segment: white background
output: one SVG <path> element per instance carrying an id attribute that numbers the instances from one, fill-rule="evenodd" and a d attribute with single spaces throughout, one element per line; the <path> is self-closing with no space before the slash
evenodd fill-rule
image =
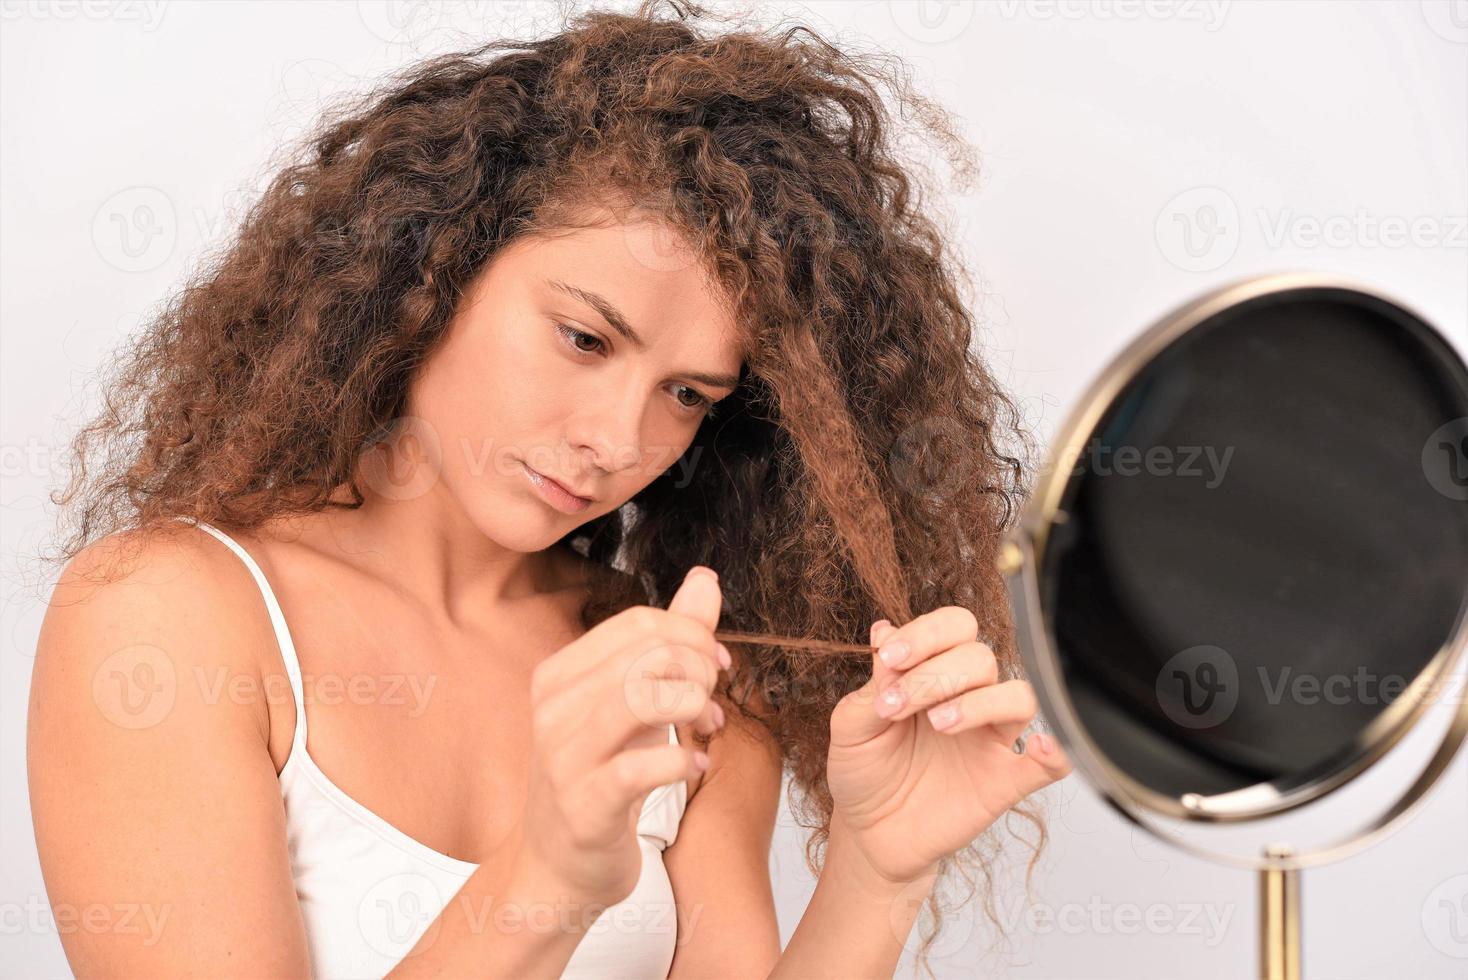
<path id="1" fill-rule="evenodd" d="M 1461 350 L 1468 346 L 1468 2 L 967 2 L 870 0 L 762 6 L 762 18 L 806 21 L 843 46 L 894 51 L 957 116 L 979 155 L 982 179 L 969 189 L 944 184 L 929 206 L 944 216 L 976 275 L 986 354 L 1041 436 L 1049 435 L 1110 356 L 1163 312 L 1210 287 L 1248 274 L 1294 269 L 1344 273 L 1387 290 L 1428 316 Z M 0 1 L 0 195 L 0 302 L 3 624 L 0 634 L 0 974 L 68 976 L 35 855 L 24 774 L 25 709 L 34 645 L 49 585 L 29 556 L 51 527 L 46 492 L 60 481 L 68 439 L 92 404 L 91 373 L 182 280 L 204 249 L 219 246 L 262 181 L 271 154 L 310 121 L 324 100 L 412 60 L 492 34 L 537 35 L 555 26 L 555 6 L 540 2 L 408 4 L 273 2 L 35 3 Z M 992 938 L 987 919 L 972 909 L 955 917 L 933 963 L 939 977 L 1236 979 L 1255 975 L 1255 879 L 1187 856 L 1130 828 L 1077 775 L 1050 791 L 1052 840 L 1034 894 L 1054 920 L 1024 918 L 1015 874 L 1002 876 L 999 901 L 1012 941 L 983 958 Z M 1468 757 L 1460 755 L 1415 820 L 1358 856 L 1304 875 L 1305 970 L 1311 979 L 1468 976 Z M 1290 833 L 1344 831 L 1382 803 L 1427 746 L 1416 737 L 1328 814 L 1302 816 Z M 801 862 L 802 832 L 783 814 L 772 859 L 783 939 L 792 932 L 812 888 Z"/>

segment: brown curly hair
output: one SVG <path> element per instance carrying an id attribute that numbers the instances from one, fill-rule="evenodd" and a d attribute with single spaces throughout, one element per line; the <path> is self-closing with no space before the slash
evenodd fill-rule
<path id="1" fill-rule="evenodd" d="M 944 604 L 969 608 L 1000 659 L 1001 679 L 1021 676 L 1004 587 L 994 562 L 1000 537 L 1027 491 L 1029 441 L 1016 408 L 975 352 L 975 326 L 956 289 L 963 271 L 910 174 L 922 165 L 899 154 L 879 81 L 937 137 L 962 178 L 972 175 L 968 149 L 939 107 L 913 92 L 896 59 L 844 53 L 808 27 L 710 34 L 696 23 L 710 13 L 683 0 L 668 0 L 677 18 L 658 17 L 654 0 L 632 14 L 586 11 L 545 40 L 501 40 L 422 62 L 325 119 L 246 215 L 238 235 L 150 322 L 108 379 L 105 411 L 76 437 L 71 485 L 52 502 L 81 504 L 57 559 L 65 562 L 101 530 L 156 527 L 179 515 L 249 529 L 283 514 L 362 504 L 355 461 L 402 414 L 413 373 L 444 335 L 463 289 L 498 251 L 518 236 L 574 224 L 580 200 L 613 192 L 677 226 L 730 298 L 748 343 L 740 387 L 705 421 L 683 457 L 620 508 L 581 525 L 562 539 L 597 566 L 623 573 L 598 577 L 581 614 L 587 629 L 633 603 L 665 605 L 694 563 L 718 570 L 725 598 L 722 629 L 866 643 L 873 619 L 902 623 Z M 838 700 L 870 679 L 871 659 L 749 645 L 717 696 L 769 727 L 792 777 L 792 813 L 810 831 L 805 860 L 818 873 L 833 807 L 825 776 L 830 716 Z M 996 926 L 990 865 L 998 843 L 992 830 L 939 865 L 982 871 L 987 913 Z M 918 959 L 924 967 L 943 916 L 936 888 Z M 1026 885 L 1047 835 L 1033 802 L 1012 809 L 1038 830 Z M 345 483 L 352 500 L 330 499 Z M 105 458 L 88 467 L 97 442 Z"/>

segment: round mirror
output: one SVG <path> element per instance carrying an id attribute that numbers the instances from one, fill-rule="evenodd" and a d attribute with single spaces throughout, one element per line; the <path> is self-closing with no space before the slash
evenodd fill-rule
<path id="1" fill-rule="evenodd" d="M 1103 372 L 1063 430 L 1021 522 L 1005 544 L 1005 562 L 1021 643 L 1047 718 L 1081 770 L 1117 804 L 1193 819 L 1243 821 L 1294 807 L 1345 783 L 1391 747 L 1419 717 L 1462 648 L 1468 590 L 1468 368 L 1435 328 L 1399 304 L 1359 285 L 1307 276 L 1274 276 L 1225 287 L 1177 311 L 1148 331 Z"/>

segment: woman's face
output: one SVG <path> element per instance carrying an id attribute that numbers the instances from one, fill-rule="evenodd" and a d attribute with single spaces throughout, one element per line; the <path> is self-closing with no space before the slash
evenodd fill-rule
<path id="1" fill-rule="evenodd" d="M 626 223 L 609 221 L 605 226 L 521 238 L 499 252 L 469 288 L 443 342 L 424 366 L 412 396 L 413 427 L 438 443 L 439 475 L 430 492 L 443 495 L 489 538 L 526 553 L 547 547 L 576 527 L 619 507 L 674 463 L 688 447 L 711 405 L 732 393 L 744 359 L 739 332 L 716 298 L 716 286 L 665 223 L 648 220 Z M 583 506 L 544 495 L 527 467 L 591 500 Z"/>

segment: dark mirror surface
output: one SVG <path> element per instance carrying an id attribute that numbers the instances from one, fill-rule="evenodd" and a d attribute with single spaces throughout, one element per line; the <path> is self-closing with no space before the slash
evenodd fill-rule
<path id="1" fill-rule="evenodd" d="M 1359 756 L 1364 737 L 1380 735 L 1376 720 L 1438 653 L 1453 633 L 1468 584 L 1468 383 L 1460 359 L 1424 324 L 1391 304 L 1347 290 L 1313 288 L 1281 293 L 1237 305 L 1193 328 L 1152 360 L 1111 406 L 1085 446 L 1061 506 L 1066 520 L 1051 528 L 1040 563 L 1042 600 L 1053 627 L 1064 683 L 1083 725 L 1109 760 L 1141 783 L 1167 795 L 1223 793 L 1270 781 L 1286 785 L 1320 776 Z"/>

